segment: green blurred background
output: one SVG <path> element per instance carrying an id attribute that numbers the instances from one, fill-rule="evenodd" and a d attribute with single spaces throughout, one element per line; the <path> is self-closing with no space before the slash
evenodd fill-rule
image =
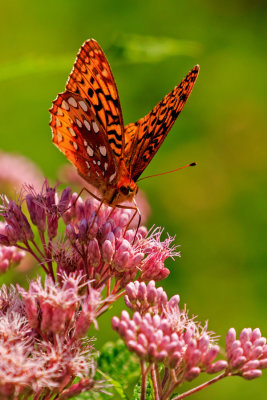
<path id="1" fill-rule="evenodd" d="M 97 39 L 110 61 L 116 80 L 121 100 L 125 123 L 132 122 L 143 116 L 169 91 L 175 86 L 196 63 L 200 64 L 200 74 L 190 99 L 166 141 L 144 174 L 155 174 L 179 167 L 189 162 L 198 161 L 198 167 L 142 182 L 141 186 L 148 196 L 153 212 L 149 223 L 163 226 L 172 235 L 176 234 L 176 243 L 181 244 L 182 258 L 168 264 L 172 274 L 162 283 L 170 296 L 178 292 L 191 311 L 203 322 L 209 318 L 209 328 L 224 336 L 231 325 L 239 330 L 244 327 L 261 327 L 263 335 L 267 336 L 266 305 L 267 301 L 266 234 L 267 223 L 266 194 L 266 128 L 264 118 L 266 102 L 266 46 L 266 10 L 264 1 L 236 0 L 232 1 L 192 0 L 187 2 L 174 0 L 156 1 L 130 1 L 48 0 L 44 2 L 14 0 L 7 2 L 1 1 L 0 101 L 1 107 L 0 130 L 2 150 L 23 154 L 35 162 L 52 181 L 56 179 L 58 168 L 66 162 L 64 156 L 52 145 L 48 109 L 57 93 L 63 89 L 77 52 L 83 41 L 91 37 Z M 251 382 L 230 378 L 194 395 L 194 399 L 266 399 L 267 373 L 262 378 Z M 118 311 L 118 307 L 104 317 L 100 324 L 99 347 L 108 339 L 117 338 L 110 328 L 110 316 Z"/>

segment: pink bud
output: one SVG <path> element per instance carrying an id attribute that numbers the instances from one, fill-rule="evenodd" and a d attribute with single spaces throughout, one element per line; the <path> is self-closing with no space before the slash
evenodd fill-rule
<path id="1" fill-rule="evenodd" d="M 178 305 L 180 301 L 180 297 L 179 295 L 175 295 L 173 296 L 172 296 L 168 302 L 168 304 L 170 307 L 174 307 L 178 306 Z"/>
<path id="2" fill-rule="evenodd" d="M 59 201 L 58 205 L 58 209 L 60 213 L 64 213 L 66 210 L 67 209 L 72 197 L 72 191 L 70 187 L 68 187 L 64 189 L 61 195 L 60 201 Z"/>
<path id="3" fill-rule="evenodd" d="M 215 345 L 213 346 L 212 346 L 210 350 L 204 356 L 202 361 L 204 365 L 208 365 L 208 364 L 212 363 L 219 353 L 220 349 L 219 346 Z"/>
<path id="4" fill-rule="evenodd" d="M 196 378 L 197 378 L 201 371 L 199 367 L 194 367 L 190 369 L 185 375 L 185 380 L 190 381 L 191 381 Z"/>
<path id="5" fill-rule="evenodd" d="M 200 351 L 203 353 L 204 353 L 208 350 L 209 344 L 209 336 L 205 334 L 204 335 L 203 334 L 199 340 L 198 346 Z"/>
<path id="6" fill-rule="evenodd" d="M 111 241 L 107 240 L 106 239 L 102 245 L 102 256 L 105 263 L 110 264 L 114 253 L 114 246 L 113 246 Z"/>
<path id="7" fill-rule="evenodd" d="M 114 316 L 112 318 L 112 327 L 114 330 L 118 330 L 119 325 L 120 321 L 118 317 Z"/>
<path id="8" fill-rule="evenodd" d="M 243 344 L 251 339 L 250 338 L 251 333 L 249 329 L 245 328 L 241 331 L 239 338 L 240 342 L 242 343 L 240 344 Z"/>
<path id="9" fill-rule="evenodd" d="M 259 360 L 250 360 L 252 361 L 248 361 L 242 368 L 243 371 L 248 370 L 256 369 L 258 368 L 260 364 Z"/>
<path id="10" fill-rule="evenodd" d="M 8 244 L 15 244 L 20 240 L 16 231 L 11 225 L 7 224 L 5 227 L 5 233 L 8 240 Z"/>
<path id="11" fill-rule="evenodd" d="M 145 300 L 146 296 L 146 284 L 144 282 L 140 282 L 138 290 L 137 295 L 138 298 L 141 302 Z"/>
<path id="12" fill-rule="evenodd" d="M 251 352 L 251 357 L 252 359 L 256 359 L 260 357 L 261 355 L 262 357 L 263 352 L 263 348 L 260 346 L 253 348 Z"/>
<path id="13" fill-rule="evenodd" d="M 246 357 L 242 356 L 239 357 L 232 360 L 231 361 L 231 366 L 233 369 L 237 369 L 242 367 L 245 364 L 246 360 L 247 362 Z"/>
<path id="14" fill-rule="evenodd" d="M 261 332 L 259 328 L 257 328 L 253 330 L 251 336 L 251 340 L 252 342 L 260 338 L 261 338 Z"/>
<path id="15" fill-rule="evenodd" d="M 130 301 L 132 301 L 136 300 L 137 293 L 135 284 L 132 282 L 130 282 L 126 287 L 126 292 Z"/>
<path id="16" fill-rule="evenodd" d="M 148 344 L 148 341 L 146 337 L 143 333 L 140 333 L 138 336 L 137 342 L 143 346 L 145 348 L 147 348 Z"/>
<path id="17" fill-rule="evenodd" d="M 155 343 L 150 343 L 147 350 L 148 355 L 154 358 L 156 356 L 157 352 L 157 347 Z"/>
<path id="18" fill-rule="evenodd" d="M 127 329 L 125 333 L 125 341 L 128 342 L 134 340 L 136 341 L 136 335 L 133 330 L 129 329 Z M 143 343 L 139 343 L 142 345 L 143 345 Z"/>
<path id="19" fill-rule="evenodd" d="M 48 234 L 49 238 L 52 239 L 57 236 L 58 222 L 58 216 L 54 214 L 48 214 L 47 216 Z"/>
<path id="20" fill-rule="evenodd" d="M 264 337 L 263 337 L 256 339 L 253 343 L 253 345 L 257 347 L 260 346 L 264 346 L 266 343 L 266 338 Z"/>
<path id="21" fill-rule="evenodd" d="M 243 344 L 244 355 L 247 357 L 250 355 L 252 347 L 252 343 L 249 341 L 247 341 L 247 342 Z"/>
<path id="22" fill-rule="evenodd" d="M 139 357 L 144 357 L 146 355 L 146 351 L 143 347 L 142 345 L 135 343 L 135 344 L 131 342 L 131 346 L 132 348 L 136 353 Z"/>
<path id="23" fill-rule="evenodd" d="M 88 246 L 88 250 L 89 258 L 90 262 L 93 267 L 97 267 L 98 266 L 101 259 L 101 256 L 97 239 L 95 239 L 95 238 L 91 240 Z"/>
<path id="24" fill-rule="evenodd" d="M 226 344 L 227 350 L 233 343 L 234 341 L 235 343 L 236 337 L 236 332 L 234 328 L 230 328 L 226 336 Z"/>
<path id="25" fill-rule="evenodd" d="M 228 366 L 228 365 L 227 361 L 223 360 L 220 360 L 212 364 L 207 366 L 206 371 L 209 374 L 217 373 L 227 368 Z"/>
<path id="26" fill-rule="evenodd" d="M 66 234 L 68 238 L 72 243 L 76 241 L 77 237 L 77 235 L 76 235 L 74 227 L 70 224 L 69 223 L 66 227 Z"/>
<path id="27" fill-rule="evenodd" d="M 262 371 L 257 369 L 253 370 L 250 370 L 243 373 L 242 375 L 246 380 L 250 380 L 260 377 L 262 375 Z"/>
<path id="28" fill-rule="evenodd" d="M 195 350 L 191 353 L 190 357 L 187 362 L 188 366 L 192 367 L 197 365 L 199 362 L 201 358 L 202 353 L 197 349 Z"/>
<path id="29" fill-rule="evenodd" d="M 130 319 L 129 313 L 125 310 L 124 309 L 121 313 L 121 320 L 124 321 L 128 322 Z"/>
<path id="30" fill-rule="evenodd" d="M 88 227 L 88 223 L 86 219 L 84 218 L 79 222 L 78 233 L 78 239 L 80 243 L 85 243 L 87 238 Z"/>
<path id="31" fill-rule="evenodd" d="M 126 331 L 128 327 L 128 326 L 127 322 L 123 321 L 121 321 L 118 327 L 118 331 L 121 336 L 124 336 Z"/>

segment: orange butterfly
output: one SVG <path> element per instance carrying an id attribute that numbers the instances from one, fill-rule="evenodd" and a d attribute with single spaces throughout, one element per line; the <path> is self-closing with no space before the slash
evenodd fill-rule
<path id="1" fill-rule="evenodd" d="M 182 81 L 182 82 L 160 101 L 150 113 L 136 122 L 124 126 L 118 91 L 108 62 L 101 48 L 95 40 L 91 39 L 84 43 L 78 54 L 72 71 L 67 82 L 65 92 L 59 94 L 53 103 L 53 107 L 49 110 L 52 116 L 50 123 L 52 128 L 53 142 L 75 166 L 82 177 L 100 191 L 101 203 L 105 203 L 114 207 L 123 202 L 132 200 L 138 191 L 137 180 L 158 150 L 185 104 L 191 92 L 199 72 L 199 66 L 195 66 Z"/>

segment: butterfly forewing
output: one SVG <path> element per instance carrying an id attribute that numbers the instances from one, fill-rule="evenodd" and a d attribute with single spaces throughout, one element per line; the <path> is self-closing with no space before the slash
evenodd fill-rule
<path id="1" fill-rule="evenodd" d="M 108 185 L 109 181 L 113 179 L 116 174 L 117 168 L 117 162 L 106 135 L 101 125 L 85 100 L 80 95 L 66 91 L 58 95 L 57 99 L 53 102 L 53 106 L 50 110 L 52 117 L 50 123 L 53 133 L 53 142 L 66 156 L 76 167 L 80 175 L 89 182 L 99 189 L 104 188 Z"/>
<path id="2" fill-rule="evenodd" d="M 196 80 L 200 68 L 196 65 L 183 80 L 180 84 L 173 89 L 169 94 L 165 96 L 161 102 L 157 104 L 151 112 L 143 118 L 139 120 L 134 124 L 130 124 L 125 127 L 124 136 L 125 134 L 125 156 L 126 164 L 130 172 L 132 178 L 135 182 L 154 156 L 164 140 L 171 128 L 184 106 L 190 94 Z"/>
<path id="3" fill-rule="evenodd" d="M 76 93 L 88 101 L 94 113 L 101 124 L 108 138 L 110 146 L 116 157 L 120 157 L 124 148 L 123 121 L 120 103 L 117 88 L 108 62 L 101 48 L 95 40 L 91 39 L 83 44 L 78 54 L 72 71 L 70 75 L 66 86 L 66 90 Z"/>

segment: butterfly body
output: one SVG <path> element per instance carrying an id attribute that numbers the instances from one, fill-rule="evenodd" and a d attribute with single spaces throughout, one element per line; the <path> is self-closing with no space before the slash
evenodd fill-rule
<path id="1" fill-rule="evenodd" d="M 198 66 L 194 67 L 178 86 L 173 89 L 150 113 L 136 122 L 124 126 L 120 103 L 117 88 L 110 67 L 102 50 L 95 40 L 89 39 L 81 48 L 67 83 L 65 92 L 59 94 L 50 109 L 51 117 L 50 125 L 52 129 L 53 142 L 66 156 L 73 164 L 81 176 L 98 190 L 101 200 L 105 203 L 114 207 L 126 201 L 131 201 L 138 191 L 137 180 L 151 160 L 161 145 L 179 114 L 190 94 L 198 74 Z"/>

